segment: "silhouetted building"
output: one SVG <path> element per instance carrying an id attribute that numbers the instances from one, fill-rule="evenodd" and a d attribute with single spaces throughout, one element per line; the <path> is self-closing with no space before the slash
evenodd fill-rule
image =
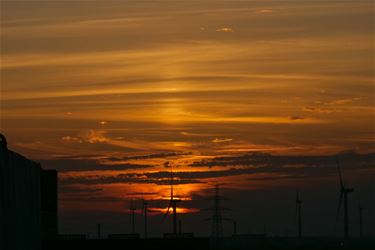
<path id="1" fill-rule="evenodd" d="M 0 133 L 0 249 L 3 250 L 37 250 L 41 249 L 42 230 L 46 232 L 50 235 L 57 234 L 57 171 L 43 171 L 39 163 L 30 160 L 8 149 L 6 140 L 4 136 Z M 43 230 L 44 225 L 47 227 Z"/>
<path id="2" fill-rule="evenodd" d="M 41 177 L 41 185 L 42 217 L 43 238 L 48 239 L 55 238 L 58 233 L 58 188 L 57 186 L 58 180 L 57 170 L 43 170 Z"/>
<path id="3" fill-rule="evenodd" d="M 41 208 L 40 183 L 42 169 L 39 164 L 7 149 L 6 138 L 0 134 L 0 216 L 0 250 L 25 250 L 23 249 L 36 250 L 41 248 Z"/>

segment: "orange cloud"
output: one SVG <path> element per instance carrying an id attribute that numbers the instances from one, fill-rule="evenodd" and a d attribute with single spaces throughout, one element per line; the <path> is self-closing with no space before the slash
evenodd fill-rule
<path id="1" fill-rule="evenodd" d="M 265 14 L 267 13 L 271 13 L 275 12 L 271 9 L 260 9 L 262 10 L 258 10 L 257 13 Z"/>
<path id="2" fill-rule="evenodd" d="M 216 138 L 214 139 L 210 142 L 217 143 L 229 142 L 233 140 L 232 138 Z"/>
<path id="3" fill-rule="evenodd" d="M 302 109 L 302 110 L 306 112 L 310 112 L 323 113 L 329 114 L 335 112 L 339 112 L 338 110 L 327 108 L 314 107 L 310 106 L 307 106 Z"/>
<path id="4" fill-rule="evenodd" d="M 337 105 L 343 105 L 347 104 L 352 103 L 355 101 L 361 100 L 361 98 L 357 97 L 353 98 L 341 99 L 339 99 L 331 101 L 330 104 Z"/>
<path id="5" fill-rule="evenodd" d="M 235 31 L 231 28 L 229 27 L 222 27 L 224 28 L 220 28 L 216 29 L 216 32 L 225 32 L 230 33 Z"/>

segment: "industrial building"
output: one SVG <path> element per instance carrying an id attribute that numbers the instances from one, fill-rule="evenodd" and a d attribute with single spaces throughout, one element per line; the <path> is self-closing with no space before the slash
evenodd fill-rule
<path id="1" fill-rule="evenodd" d="M 57 188 L 58 176 L 56 170 L 42 170 L 41 177 L 41 209 L 42 229 L 42 233 L 43 239 L 51 239 L 55 238 L 58 234 L 58 201 L 57 197 L 58 192 Z"/>
<path id="2" fill-rule="evenodd" d="M 42 238 L 50 238 L 57 235 L 58 227 L 57 188 L 57 172 L 53 170 L 43 170 L 39 163 L 34 162 L 15 152 L 8 150 L 6 138 L 0 133 L 0 249 L 4 250 L 37 249 L 41 249 L 41 242 Z"/>

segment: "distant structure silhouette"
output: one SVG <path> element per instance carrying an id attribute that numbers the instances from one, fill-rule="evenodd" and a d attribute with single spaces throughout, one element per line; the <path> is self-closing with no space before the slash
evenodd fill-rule
<path id="1" fill-rule="evenodd" d="M 136 209 L 134 205 L 133 200 L 131 200 L 129 210 L 130 210 L 131 218 L 131 226 L 132 224 L 131 233 L 134 234 L 135 234 L 135 213 Z"/>
<path id="2" fill-rule="evenodd" d="M 7 163 L 8 159 L 8 153 L 7 142 L 6 137 L 2 134 L 0 134 L 0 152 L 3 159 L 5 161 L 4 164 Z"/>
<path id="3" fill-rule="evenodd" d="M 101 224 L 99 224 L 101 223 L 97 224 L 97 235 L 98 239 L 101 239 Z"/>
<path id="4" fill-rule="evenodd" d="M 169 213 L 171 208 L 172 208 L 173 214 L 173 231 L 172 229 L 173 234 L 177 234 L 177 203 L 181 201 L 180 199 L 176 199 L 174 196 L 173 189 L 174 182 L 173 184 L 173 169 L 172 165 L 169 165 L 169 162 L 164 163 L 165 167 L 169 167 L 171 168 L 170 177 L 170 199 L 169 203 L 164 219 L 168 216 Z"/>
<path id="5" fill-rule="evenodd" d="M 214 191 L 214 195 L 206 200 L 212 200 L 213 202 L 213 207 L 209 208 L 208 210 L 212 211 L 212 218 L 210 219 L 212 223 L 212 228 L 211 237 L 216 238 L 222 238 L 224 237 L 223 226 L 223 220 L 229 220 L 227 219 L 222 217 L 222 211 L 225 210 L 230 210 L 221 206 L 221 201 L 226 199 L 220 195 L 220 184 L 215 184 Z"/>
<path id="6" fill-rule="evenodd" d="M 58 174 L 56 170 L 43 170 L 41 174 L 41 209 L 42 209 L 41 213 L 42 217 L 43 233 L 43 239 L 54 239 L 58 234 Z"/>
<path id="7" fill-rule="evenodd" d="M 338 221 L 342 204 L 343 202 L 344 204 L 344 235 L 345 239 L 349 239 L 349 226 L 348 207 L 348 194 L 354 192 L 354 188 L 347 188 L 344 183 L 342 175 L 338 157 L 336 157 L 336 161 L 337 167 L 340 183 L 340 191 L 339 202 L 338 206 L 337 213 L 336 221 Z"/>
<path id="8" fill-rule="evenodd" d="M 296 214 L 298 222 L 297 221 L 298 229 L 298 237 L 301 238 L 302 236 L 302 201 L 299 196 L 299 190 L 298 192 L 297 190 L 295 203 L 296 207 Z"/>
<path id="9" fill-rule="evenodd" d="M 364 208 L 361 205 L 360 200 L 358 204 L 359 220 L 359 237 L 362 238 L 363 238 L 363 212 Z"/>
<path id="10" fill-rule="evenodd" d="M 148 215 L 148 202 L 145 200 L 143 200 L 144 220 L 144 238 L 147 238 L 148 236 L 148 223 L 147 219 Z"/>
<path id="11" fill-rule="evenodd" d="M 0 249 L 3 250 L 37 250 L 41 249 L 41 239 L 53 239 L 57 237 L 58 230 L 57 195 L 57 172 L 54 170 L 43 170 L 40 164 L 28 159 L 23 156 L 8 149 L 7 141 L 4 135 L 0 134 Z"/>
<path id="12" fill-rule="evenodd" d="M 234 220 L 233 223 L 233 235 L 237 235 L 237 221 Z"/>

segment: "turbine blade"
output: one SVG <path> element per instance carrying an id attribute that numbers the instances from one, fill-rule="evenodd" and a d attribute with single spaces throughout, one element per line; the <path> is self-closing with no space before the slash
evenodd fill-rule
<path id="1" fill-rule="evenodd" d="M 342 175 L 340 166 L 339 162 L 339 158 L 337 156 L 336 158 L 336 162 L 339 176 L 340 182 L 340 187 L 343 188 L 344 188 L 344 185 Z"/>
<path id="2" fill-rule="evenodd" d="M 338 222 L 341 208 L 343 197 L 344 194 L 343 191 L 340 191 L 340 195 L 338 207 L 337 212 L 336 218 L 336 222 Z"/>
<path id="3" fill-rule="evenodd" d="M 172 206 L 172 200 L 170 200 L 167 210 L 167 211 L 164 216 L 163 219 L 164 221 L 169 214 Z"/>

